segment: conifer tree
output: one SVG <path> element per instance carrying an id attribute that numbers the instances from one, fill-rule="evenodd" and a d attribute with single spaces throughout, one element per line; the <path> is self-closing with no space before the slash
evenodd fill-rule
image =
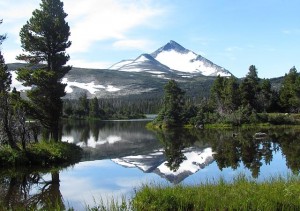
<path id="1" fill-rule="evenodd" d="M 185 92 L 179 87 L 175 80 L 170 80 L 164 87 L 164 98 L 163 107 L 160 111 L 158 116 L 157 121 L 162 122 L 167 127 L 180 127 L 185 123 L 183 122 L 184 118 L 183 116 L 184 110 L 184 96 Z"/>
<path id="2" fill-rule="evenodd" d="M 18 80 L 22 81 L 24 86 L 31 86 L 32 88 L 27 94 L 28 98 L 29 98 L 33 116 L 38 119 L 45 128 L 49 130 L 52 139 L 58 142 L 59 121 L 62 114 L 62 108 L 63 104 L 61 99 L 65 94 L 64 90 L 66 85 L 61 83 L 61 81 L 65 74 L 68 73 L 71 68 L 70 66 L 64 66 L 70 58 L 65 51 L 72 43 L 68 41 L 70 34 L 70 29 L 68 23 L 64 20 L 67 16 L 63 8 L 63 3 L 59 0 L 41 0 L 40 8 L 33 11 L 32 16 L 22 28 L 20 32 L 21 43 L 23 50 L 28 53 L 19 55 L 17 59 L 28 62 L 28 67 L 21 68 L 18 73 Z"/>
<path id="3" fill-rule="evenodd" d="M 300 108 L 300 92 L 299 94 L 300 88 L 300 77 L 295 67 L 294 67 L 290 69 L 289 73 L 285 75 L 279 94 L 280 99 L 280 103 L 284 110 L 288 112 L 299 112 Z"/>
<path id="4" fill-rule="evenodd" d="M 255 109 L 255 111 L 258 107 L 257 102 L 257 94 L 259 90 L 259 79 L 257 74 L 257 70 L 255 66 L 253 65 L 252 64 L 249 68 L 249 71 L 243 82 L 242 82 L 240 86 L 241 102 L 242 106 L 246 107 L 250 106 L 251 109 Z"/>
<path id="5" fill-rule="evenodd" d="M 240 97 L 239 88 L 239 84 L 237 80 L 234 76 L 229 77 L 231 78 L 226 79 L 225 83 L 224 94 L 225 95 L 224 99 L 224 103 L 227 113 L 230 113 L 236 110 L 237 110 L 240 105 Z"/>
<path id="6" fill-rule="evenodd" d="M 11 82 L 11 73 L 9 72 L 3 56 L 2 52 L 0 48 L 0 134 L 2 141 L 5 139 L 12 149 L 19 149 L 16 144 L 14 140 L 11 125 L 12 110 L 11 110 L 9 94 Z M 6 35 L 0 35 L 0 46 L 5 39 L 6 39 Z M 2 20 L 0 20 L 0 24 L 2 24 Z"/>

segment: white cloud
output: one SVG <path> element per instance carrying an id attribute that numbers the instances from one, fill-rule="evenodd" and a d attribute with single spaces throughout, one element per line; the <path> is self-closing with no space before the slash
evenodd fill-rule
<path id="1" fill-rule="evenodd" d="M 113 64 L 109 62 L 90 62 L 86 60 L 76 59 L 71 59 L 68 63 L 68 65 L 72 65 L 74 67 L 88 68 L 105 69 Z"/>
<path id="2" fill-rule="evenodd" d="M 113 43 L 113 47 L 119 49 L 123 49 L 125 50 L 130 49 L 134 49 L 145 50 L 146 51 L 153 46 L 151 41 L 147 40 L 137 39 L 138 40 L 128 39 L 122 39 L 124 40 L 120 40 Z"/>
<path id="3" fill-rule="evenodd" d="M 70 38 L 72 44 L 68 51 L 72 59 L 69 64 L 77 67 L 98 68 L 106 68 L 112 65 L 112 63 L 104 62 L 90 62 L 85 53 L 92 51 L 99 42 L 108 41 L 112 42 L 111 48 L 119 47 L 121 49 L 125 50 L 133 48 L 140 50 L 148 50 L 151 45 L 149 41 L 140 39 L 132 40 L 131 36 L 137 36 L 134 32 L 140 27 L 152 28 L 156 30 L 160 25 L 157 19 L 166 14 L 166 8 L 153 0 L 88 0 L 84 1 L 80 0 L 64 0 L 64 11 L 69 15 L 66 19 L 70 26 L 71 35 Z M 32 12 L 36 9 L 40 9 L 40 0 L 22 1 L 24 0 L 6 1 L 0 1 L 1 14 L 0 19 L 3 19 L 3 24 L 0 25 L 0 34 L 7 33 L 8 37 L 2 47 L 7 56 L 5 56 L 7 63 L 16 62 L 15 58 L 21 51 L 21 46 L 19 34 L 21 28 L 32 16 Z M 79 53 L 80 58 L 74 60 L 74 53 Z"/>
<path id="4" fill-rule="evenodd" d="M 68 18 L 71 29 L 71 35 L 70 40 L 72 41 L 72 45 L 70 48 L 70 52 L 86 52 L 95 42 L 110 39 L 123 39 L 126 37 L 126 33 L 138 26 L 142 26 L 146 25 L 151 26 L 151 19 L 161 15 L 163 11 L 161 8 L 156 8 L 151 6 L 151 1 L 146 1 L 140 0 L 136 1 L 124 0 L 100 0 L 102 1 L 95 0 L 83 1 L 65 0 L 65 11 L 69 14 Z"/>

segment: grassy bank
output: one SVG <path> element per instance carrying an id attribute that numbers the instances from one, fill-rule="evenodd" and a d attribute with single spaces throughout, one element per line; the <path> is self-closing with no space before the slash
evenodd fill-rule
<path id="1" fill-rule="evenodd" d="M 12 149 L 8 146 L 0 146 L 0 167 L 7 167 L 24 165 L 35 166 L 50 166 L 55 165 L 70 164 L 78 162 L 81 158 L 82 154 L 82 149 L 79 147 L 73 144 L 62 142 L 51 142 L 41 141 L 41 142 L 28 145 L 26 150 L 17 151 Z"/>
<path id="2" fill-rule="evenodd" d="M 145 185 L 138 191 L 133 199 L 132 204 L 134 210 L 300 210 L 300 177 L 291 177 L 287 179 L 279 178 L 281 177 L 260 183 L 243 177 L 239 177 L 231 183 L 227 183 L 222 180 L 214 183 L 205 183 L 198 186 L 180 186 L 171 187 L 159 186 L 154 186 Z"/>

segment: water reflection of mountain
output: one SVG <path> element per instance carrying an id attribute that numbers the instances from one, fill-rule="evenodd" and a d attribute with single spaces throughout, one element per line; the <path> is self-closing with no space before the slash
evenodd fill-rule
<path id="1" fill-rule="evenodd" d="M 194 147 L 190 147 L 183 150 L 182 152 L 185 158 L 180 164 L 177 170 L 171 170 L 167 165 L 167 158 L 165 154 L 163 149 L 147 154 L 141 155 L 131 156 L 121 157 L 123 158 L 111 159 L 116 163 L 125 167 L 132 168 L 137 168 L 141 169 L 144 173 L 155 173 L 166 179 L 171 182 L 176 184 L 180 182 L 189 176 L 197 172 L 214 161 L 213 157 L 213 153 L 211 148 L 202 149 Z"/>
<path id="2" fill-rule="evenodd" d="M 210 148 L 217 153 L 213 157 L 220 170 L 230 168 L 234 171 L 242 167 L 250 170 L 253 177 L 256 178 L 260 175 L 261 167 L 268 165 L 273 162 L 273 156 L 278 153 L 283 155 L 282 157 L 286 162 L 286 166 L 295 173 L 299 173 L 300 169 L 299 159 L 300 151 L 300 129 L 291 127 L 261 128 L 241 129 L 240 127 L 233 130 L 182 130 L 160 131 L 148 131 L 145 127 L 146 122 L 98 122 L 76 121 L 73 123 L 68 123 L 64 125 L 63 134 L 63 139 L 67 140 L 83 147 L 86 154 L 85 160 L 117 159 L 118 163 L 140 168 L 145 172 L 153 172 L 165 177 L 169 174 L 162 171 L 159 166 L 168 167 L 170 172 L 180 172 L 181 165 L 188 160 L 189 153 L 188 149 L 200 149 Z M 254 134 L 268 134 L 258 139 Z M 180 179 L 168 177 L 170 181 L 180 181 Z"/>

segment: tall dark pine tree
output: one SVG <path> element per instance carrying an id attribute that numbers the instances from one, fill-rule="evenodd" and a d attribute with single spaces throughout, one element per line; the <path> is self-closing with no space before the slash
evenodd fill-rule
<path id="1" fill-rule="evenodd" d="M 185 92 L 181 89 L 175 81 L 176 80 L 170 80 L 164 87 L 164 93 L 165 91 L 164 98 L 163 107 L 160 111 L 158 116 L 157 121 L 162 122 L 167 127 L 181 127 L 184 123 L 184 119 L 183 115 L 184 111 L 184 96 Z"/>
<path id="2" fill-rule="evenodd" d="M 246 107 L 246 106 L 250 106 L 251 109 L 253 109 L 257 110 L 258 107 L 257 102 L 257 95 L 259 87 L 259 81 L 260 79 L 258 78 L 256 66 L 252 65 L 249 67 L 249 71 L 243 82 L 241 83 L 240 88 L 241 100 L 241 104 Z"/>
<path id="3" fill-rule="evenodd" d="M 11 109 L 9 95 L 10 88 L 11 82 L 11 75 L 8 69 L 1 51 L 1 48 L 0 51 L 0 128 L 0 132 L 2 132 L 5 137 L 4 140 L 7 140 L 7 143 L 14 149 L 19 149 L 14 141 L 13 135 L 10 123 L 11 113 Z M 0 46 L 5 39 L 6 39 L 6 35 L 0 35 Z M 0 24 L 2 24 L 2 20 L 0 20 Z"/>
<path id="4" fill-rule="evenodd" d="M 28 67 L 20 69 L 18 73 L 18 80 L 22 81 L 25 86 L 31 86 L 32 88 L 27 95 L 29 99 L 32 110 L 32 115 L 39 120 L 45 128 L 49 130 L 52 139 L 58 142 L 59 121 L 62 114 L 62 108 L 63 104 L 61 98 L 66 95 L 64 90 L 66 85 L 61 83 L 61 80 L 64 76 L 72 68 L 69 66 L 64 66 L 70 58 L 65 51 L 72 43 L 68 41 L 70 34 L 70 29 L 68 23 L 64 20 L 67 16 L 63 8 L 63 3 L 59 0 L 41 0 L 40 8 L 33 11 L 32 16 L 22 28 L 20 32 L 21 43 L 23 50 L 28 54 L 22 54 L 17 57 L 19 59 L 29 63 Z"/>
<path id="5" fill-rule="evenodd" d="M 280 97 L 280 103 L 283 108 L 286 112 L 299 112 L 300 108 L 300 96 L 299 91 L 300 93 L 300 76 L 295 67 L 294 67 L 292 68 L 291 68 L 288 74 L 286 74 L 283 80 L 282 85 L 280 89 L 279 95 Z"/>

